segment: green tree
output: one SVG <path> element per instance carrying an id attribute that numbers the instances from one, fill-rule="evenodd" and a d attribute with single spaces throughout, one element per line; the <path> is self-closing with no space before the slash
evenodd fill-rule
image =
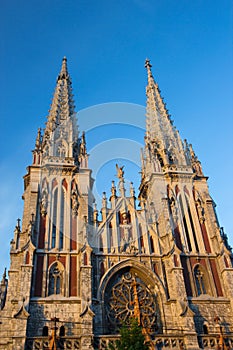
<path id="1" fill-rule="evenodd" d="M 145 343 L 145 338 L 142 332 L 142 327 L 138 325 L 138 320 L 134 318 L 130 320 L 130 324 L 129 325 L 125 324 L 124 323 L 120 329 L 120 339 L 115 341 L 114 343 L 110 343 L 108 347 L 108 350 L 149 350 L 149 346 Z"/>

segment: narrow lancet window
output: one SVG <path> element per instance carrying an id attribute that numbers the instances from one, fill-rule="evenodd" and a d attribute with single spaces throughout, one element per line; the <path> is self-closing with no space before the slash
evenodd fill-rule
<path id="1" fill-rule="evenodd" d="M 197 241 L 194 225 L 191 213 L 189 202 L 186 196 L 185 195 L 187 210 L 188 210 L 188 214 L 192 230 L 193 234 L 194 241 L 195 247 L 197 252 L 199 252 L 198 242 Z"/>
<path id="2" fill-rule="evenodd" d="M 193 251 L 192 250 L 190 239 L 187 223 L 184 210 L 183 202 L 181 196 L 179 196 L 179 201 L 181 212 L 183 224 L 185 232 L 187 242 L 189 251 Z"/>
<path id="3" fill-rule="evenodd" d="M 50 269 L 49 274 L 49 288 L 48 295 L 59 294 L 61 294 L 62 290 L 62 283 L 63 271 L 62 269 L 57 262 L 55 263 L 54 263 Z"/>
<path id="4" fill-rule="evenodd" d="M 207 288 L 206 284 L 204 271 L 201 269 L 199 265 L 194 268 L 194 270 L 195 282 L 197 291 L 197 295 L 206 294 L 207 294 Z"/>
<path id="5" fill-rule="evenodd" d="M 57 219 L 57 205 L 58 193 L 58 189 L 56 188 L 54 192 L 53 199 L 53 207 L 52 224 L 52 240 L 51 247 L 54 248 L 55 248 L 56 242 L 56 235 Z"/>
<path id="6" fill-rule="evenodd" d="M 151 253 L 154 253 L 155 252 L 154 247 L 154 243 L 153 238 L 154 237 L 150 236 L 150 243 L 151 249 Z"/>
<path id="7" fill-rule="evenodd" d="M 59 249 L 61 250 L 63 249 L 64 233 L 64 227 L 65 209 L 65 192 L 63 188 L 62 187 L 61 194 L 61 198 L 60 215 L 60 219 L 59 242 Z"/>

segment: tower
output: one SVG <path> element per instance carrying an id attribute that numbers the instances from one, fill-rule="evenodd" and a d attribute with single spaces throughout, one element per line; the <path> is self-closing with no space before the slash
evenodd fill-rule
<path id="1" fill-rule="evenodd" d="M 89 349 L 92 339 L 92 322 L 93 314 L 89 307 L 89 302 L 92 298 L 91 283 L 91 250 L 87 240 L 87 229 L 93 198 L 91 192 L 93 181 L 91 177 L 91 171 L 88 167 L 88 160 L 84 132 L 79 139 L 72 89 L 71 79 L 67 70 L 67 62 L 65 57 L 62 62 L 62 67 L 57 79 L 56 86 L 44 133 L 39 128 L 33 153 L 33 161 L 24 177 L 24 209 L 22 225 L 18 221 L 11 244 L 11 266 L 9 272 L 9 286 L 5 306 L 2 312 L 3 316 L 2 331 L 8 337 L 2 337 L 0 348 L 9 349 L 39 348 L 49 346 L 49 339 L 42 338 L 53 329 L 55 319 L 58 330 L 53 336 L 69 335 L 72 346 L 78 348 Z M 3 319 L 12 316 L 12 326 L 9 332 L 9 323 Z"/>
<path id="2" fill-rule="evenodd" d="M 109 343 L 119 336 L 119 327 L 132 317 L 137 318 L 151 349 L 202 349 L 233 348 L 233 284 L 232 253 L 223 230 L 219 225 L 215 210 L 215 204 L 210 195 L 206 177 L 190 143 L 182 140 L 171 119 L 156 82 L 153 77 L 149 60 L 145 64 L 148 76 L 145 144 L 141 156 L 142 161 L 141 180 L 138 197 L 140 207 L 137 206 L 136 192 L 131 182 L 128 189 L 123 172 L 128 170 L 116 164 L 117 182 L 112 181 L 109 191 L 110 199 L 104 191 L 99 213 L 92 192 L 93 181 L 88 164 L 88 156 L 84 131 L 79 137 L 73 99 L 71 79 L 67 69 L 67 62 L 65 57 L 57 80 L 54 95 L 44 131 L 38 130 L 32 161 L 24 178 L 24 210 L 22 224 L 18 220 L 11 243 L 11 263 L 8 282 L 5 271 L 1 282 L 0 349 L 106 349 Z"/>

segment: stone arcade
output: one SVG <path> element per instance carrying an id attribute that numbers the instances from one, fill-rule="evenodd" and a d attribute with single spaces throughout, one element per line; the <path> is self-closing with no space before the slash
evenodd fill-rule
<path id="1" fill-rule="evenodd" d="M 171 120 L 151 71 L 150 61 L 146 60 L 146 69 L 148 73 L 145 146 L 142 154 L 141 181 L 138 196 L 140 207 L 136 206 L 135 191 L 131 183 L 127 197 L 123 167 L 116 165 L 117 183 L 112 182 L 110 201 L 103 193 L 101 216 L 97 210 L 92 192 L 93 181 L 88 163 L 85 134 L 79 135 L 73 99 L 71 80 L 67 70 L 67 61 L 64 57 L 44 132 L 38 130 L 32 161 L 24 178 L 24 209 L 22 222 L 16 225 L 10 251 L 11 261 L 8 280 L 5 270 L 0 287 L 0 350 L 35 349 L 105 349 L 110 341 L 118 336 L 119 324 L 132 316 L 137 317 L 150 344 L 152 349 L 233 349 L 233 285 L 232 254 L 225 235 L 219 225 L 215 210 L 215 204 L 209 193 L 206 177 L 203 173 L 201 164 L 187 140 L 182 141 Z"/>

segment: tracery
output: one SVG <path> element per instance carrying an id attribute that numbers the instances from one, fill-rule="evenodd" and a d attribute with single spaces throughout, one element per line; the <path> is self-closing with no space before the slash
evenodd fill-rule
<path id="1" fill-rule="evenodd" d="M 150 334 L 158 332 L 159 312 L 158 304 L 155 296 L 153 293 L 136 273 L 129 270 L 118 276 L 108 290 L 106 299 L 108 300 L 106 308 L 107 316 L 111 330 L 115 332 L 121 324 L 129 322 L 132 317 L 137 319 L 141 326 Z"/>

